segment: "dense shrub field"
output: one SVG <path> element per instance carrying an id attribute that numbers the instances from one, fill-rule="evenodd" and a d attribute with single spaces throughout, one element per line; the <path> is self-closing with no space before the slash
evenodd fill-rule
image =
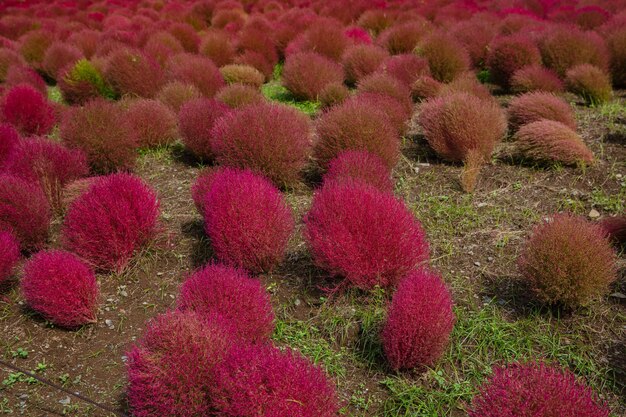
<path id="1" fill-rule="evenodd" d="M 626 0 L 5 0 L 0 3 L 0 333 L 0 414 L 34 416 L 215 417 L 437 417 L 616 417 L 626 415 L 626 92 Z"/>

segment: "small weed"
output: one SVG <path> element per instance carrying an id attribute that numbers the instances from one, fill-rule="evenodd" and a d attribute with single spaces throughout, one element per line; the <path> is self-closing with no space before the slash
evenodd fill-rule
<path id="1" fill-rule="evenodd" d="M 11 353 L 11 356 L 14 358 L 26 359 L 27 358 L 29 354 L 28 350 L 20 347 L 19 346 L 16 350 Z"/>

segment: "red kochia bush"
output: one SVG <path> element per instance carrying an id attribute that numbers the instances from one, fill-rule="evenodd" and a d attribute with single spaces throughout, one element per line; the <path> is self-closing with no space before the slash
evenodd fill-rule
<path id="1" fill-rule="evenodd" d="M 296 99 L 311 100 L 316 100 L 323 89 L 329 84 L 343 81 L 343 72 L 341 66 L 337 63 L 321 55 L 314 52 L 304 52 L 291 55 L 286 59 L 282 75 L 282 81 L 286 88 L 293 94 Z"/>
<path id="2" fill-rule="evenodd" d="M 117 49 L 109 55 L 104 73 L 106 81 L 111 84 L 117 93 L 121 95 L 133 95 L 150 98 L 154 97 L 161 87 L 164 81 L 163 71 L 157 62 L 150 57 L 139 50 L 125 49 Z"/>
<path id="3" fill-rule="evenodd" d="M 522 417 L 608 417 L 610 413 L 609 409 L 590 388 L 579 382 L 574 374 L 567 370 L 536 363 L 522 364 L 516 363 L 508 366 L 495 368 L 494 373 L 482 387 L 479 394 L 474 397 L 469 413 L 469 417 L 507 417 L 511 416 Z"/>
<path id="4" fill-rule="evenodd" d="M 603 39 L 596 32 L 586 32 L 570 27 L 557 27 L 547 33 L 539 44 L 542 57 L 544 64 L 555 71 L 561 76 L 565 75 L 566 71 L 576 65 L 586 63 L 594 65 L 604 70 L 608 69 L 609 60 L 607 47 Z"/>
<path id="5" fill-rule="evenodd" d="M 216 31 L 207 33 L 202 40 L 199 49 L 200 54 L 208 57 L 219 67 L 232 63 L 236 52 L 234 46 L 227 35 L 222 32 Z"/>
<path id="6" fill-rule="evenodd" d="M 306 165 L 312 144 L 312 134 L 309 119 L 305 114 L 289 106 L 278 104 L 261 103 L 243 107 L 225 115 L 216 122 L 211 135 L 211 148 L 215 155 L 217 162 L 224 165 L 250 169 L 262 173 L 279 186 L 292 185 L 298 181 L 301 171 Z"/>
<path id="7" fill-rule="evenodd" d="M 103 173 L 111 172 L 120 169 L 127 169 L 133 166 L 136 158 L 136 148 L 138 144 L 138 136 L 123 110 L 117 103 L 101 99 L 95 99 L 80 107 L 75 107 L 65 113 L 60 128 L 60 134 L 62 141 L 71 147 L 81 149 L 86 153 L 89 163 L 95 171 Z"/>
<path id="8" fill-rule="evenodd" d="M 416 21 L 397 24 L 388 28 L 380 34 L 376 40 L 376 43 L 387 49 L 392 55 L 412 53 L 419 42 L 430 30 L 430 25 L 425 21 Z"/>
<path id="9" fill-rule="evenodd" d="M 316 128 L 319 138 L 315 145 L 314 152 L 316 159 L 322 167 L 326 168 L 327 164 L 341 152 L 345 150 L 366 150 L 380 157 L 390 169 L 394 167 L 399 157 L 400 139 L 396 128 L 382 110 L 371 106 L 371 102 L 358 100 L 346 100 L 345 102 L 332 108 L 318 119 Z"/>
<path id="10" fill-rule="evenodd" d="M 516 146 L 523 156 L 531 158 L 539 161 L 560 162 L 567 165 L 575 165 L 581 163 L 589 164 L 593 162 L 594 157 L 581 138 L 574 130 L 560 122 L 543 119 L 523 125 L 515 135 Z"/>
<path id="11" fill-rule="evenodd" d="M 39 313 L 48 320 L 61 327 L 74 328 L 90 323 L 95 323 L 99 291 L 95 275 L 91 269 L 77 256 L 68 252 L 57 250 L 39 252 L 24 265 L 24 275 L 20 282 L 20 286 L 28 306 Z"/>
<path id="12" fill-rule="evenodd" d="M 576 129 L 576 123 L 571 106 L 563 99 L 553 94 L 539 91 L 530 93 L 524 94 L 511 100 L 508 108 L 509 122 L 512 128 L 516 129 L 526 124 L 537 121 L 542 119 L 546 119 L 560 122 L 574 130 Z"/>
<path id="13" fill-rule="evenodd" d="M 198 88 L 194 84 L 177 81 L 170 81 L 163 86 L 156 96 L 157 100 L 167 105 L 175 112 L 179 112 L 181 107 L 186 103 L 193 100 L 201 98 L 202 94 Z"/>
<path id="14" fill-rule="evenodd" d="M 357 94 L 370 93 L 375 94 L 379 94 L 391 97 L 398 101 L 403 107 L 406 113 L 405 117 L 408 118 L 412 112 L 413 104 L 410 95 L 409 87 L 390 75 L 380 72 L 376 72 L 361 79 L 357 87 Z"/>
<path id="15" fill-rule="evenodd" d="M 47 49 L 42 63 L 42 67 L 47 76 L 55 80 L 60 70 L 68 66 L 73 64 L 82 58 L 83 54 L 78 48 L 72 45 L 61 42 L 55 42 Z"/>
<path id="16" fill-rule="evenodd" d="M 55 123 L 55 116 L 53 107 L 49 104 L 46 98 L 38 91 L 32 87 L 27 85 L 17 85 L 9 90 L 2 99 L 1 106 L 1 112 L 5 121 L 11 124 L 23 135 L 44 135 L 50 132 Z"/>
<path id="17" fill-rule="evenodd" d="M 5 123 L 0 123 L 0 169 L 2 168 L 7 158 L 12 151 L 19 142 L 20 141 L 20 137 L 18 133 L 12 125 Z"/>
<path id="18" fill-rule="evenodd" d="M 610 72 L 613 82 L 616 87 L 626 87 L 626 27 L 622 27 L 615 30 L 607 37 L 607 43 L 610 53 Z"/>
<path id="19" fill-rule="evenodd" d="M 540 300 L 549 304 L 559 303 L 568 307 L 574 307 L 586 304 L 595 298 L 605 295 L 609 291 L 609 286 L 617 277 L 616 255 L 602 227 L 591 223 L 581 217 L 568 214 L 561 214 L 553 217 L 551 221 L 542 223 L 535 227 L 519 259 L 519 267 L 522 274 L 529 284 L 532 290 Z"/>
<path id="20" fill-rule="evenodd" d="M 582 97 L 587 104 L 600 104 L 610 100 L 612 93 L 611 83 L 609 75 L 599 68 L 590 64 L 580 64 L 569 69 L 566 73 L 565 81 L 568 91 L 576 94 Z"/>
<path id="21" fill-rule="evenodd" d="M 607 217 L 605 218 L 599 223 L 604 230 L 607 236 L 612 243 L 617 246 L 626 246 L 626 216 L 622 215 L 623 216 Z"/>
<path id="22" fill-rule="evenodd" d="M 232 417 L 335 417 L 339 409 L 339 402 L 334 385 L 320 367 L 314 365 L 307 359 L 290 349 L 282 351 L 271 345 L 253 345 L 251 346 L 237 346 L 232 349 L 222 363 L 217 366 L 215 384 L 212 394 L 214 404 L 220 415 Z"/>
<path id="23" fill-rule="evenodd" d="M 340 153 L 337 157 L 330 161 L 327 171 L 323 179 L 325 184 L 332 181 L 359 180 L 371 185 L 382 191 L 389 192 L 393 191 L 393 184 L 389 169 L 379 157 L 366 151 L 345 151 Z"/>
<path id="24" fill-rule="evenodd" d="M 392 56 L 382 62 L 378 70 L 383 72 L 393 77 L 404 84 L 408 88 L 416 81 L 419 76 L 426 75 L 430 75 L 430 71 L 428 61 L 411 53 Z"/>
<path id="25" fill-rule="evenodd" d="M 16 265 L 20 257 L 20 252 L 19 243 L 15 238 L 12 233 L 5 231 L 0 231 L 0 287 L 10 278 L 14 268 Z"/>
<path id="26" fill-rule="evenodd" d="M 350 97 L 350 91 L 344 83 L 335 82 L 327 85 L 325 87 L 320 93 L 318 99 L 322 108 L 325 109 L 340 104 Z"/>
<path id="27" fill-rule="evenodd" d="M 4 174 L 0 176 L 0 230 L 12 232 L 20 243 L 21 249 L 29 251 L 39 250 L 44 246 L 47 239 L 51 218 L 50 208 L 45 195 L 39 186 L 15 176 Z"/>
<path id="28" fill-rule="evenodd" d="M 225 263 L 255 272 L 271 271 L 284 257 L 287 245 L 294 229 L 294 221 L 292 213 L 279 190 L 268 180 L 248 170 L 225 168 L 215 174 L 204 198 L 204 208 L 205 230 L 218 259 Z"/>
<path id="29" fill-rule="evenodd" d="M 380 191 L 373 186 L 359 181 L 328 182 L 314 195 L 312 207 L 305 217 L 305 235 L 316 263 L 321 267 L 333 274 L 345 277 L 351 284 L 364 289 L 370 289 L 377 285 L 384 287 L 394 286 L 407 273 L 428 260 L 429 254 L 428 244 L 420 223 L 402 201 L 398 199 L 390 193 Z"/>
<path id="30" fill-rule="evenodd" d="M 166 67 L 166 79 L 170 81 L 179 81 L 196 86 L 203 96 L 208 97 L 213 97 L 218 90 L 224 86 L 224 80 L 217 66 L 208 58 L 187 53 L 181 53 L 173 56 L 167 60 Z"/>
<path id="31" fill-rule="evenodd" d="M 429 67 L 433 78 L 441 82 L 450 82 L 458 75 L 468 70 L 470 65 L 470 60 L 469 55 L 463 46 L 454 38 L 442 32 L 438 32 L 430 35 L 422 41 L 416 50 L 419 56 L 426 58 L 429 63 Z"/>
<path id="32" fill-rule="evenodd" d="M 193 153 L 197 158 L 204 159 L 209 159 L 213 157 L 211 150 L 211 140 L 212 130 L 217 120 L 230 111 L 229 107 L 213 99 L 200 98 L 189 101 L 182 106 L 179 112 L 178 117 L 179 127 L 182 140 L 187 149 Z"/>
<path id="33" fill-rule="evenodd" d="M 538 48 L 530 38 L 522 35 L 515 35 L 506 37 L 496 38 L 489 47 L 486 59 L 486 65 L 495 83 L 508 89 L 511 76 L 518 70 L 528 65 L 539 65 L 541 62 L 541 56 Z"/>
<path id="34" fill-rule="evenodd" d="M 362 78 L 376 71 L 385 59 L 389 57 L 389 53 L 384 49 L 378 46 L 360 44 L 349 47 L 343 55 L 342 60 L 346 82 L 353 84 L 357 82 Z"/>
<path id="35" fill-rule="evenodd" d="M 516 93 L 524 93 L 536 91 L 540 91 L 556 93 L 562 92 L 564 89 L 564 85 L 555 72 L 539 65 L 530 65 L 519 69 L 513 73 L 510 82 L 511 90 Z"/>
<path id="36" fill-rule="evenodd" d="M 100 270 L 122 270 L 128 263 L 135 252 L 155 237 L 158 230 L 159 203 L 154 192 L 138 177 L 130 174 L 121 173 L 97 178 L 85 193 L 78 197 L 70 206 L 64 221 L 61 238 L 64 246 L 88 261 Z"/>
<path id="37" fill-rule="evenodd" d="M 139 99 L 131 102 L 128 106 L 126 113 L 127 118 L 138 137 L 138 146 L 153 147 L 169 144 L 175 142 L 178 136 L 177 117 L 175 113 L 168 107 L 164 104 L 156 100 L 148 99 Z"/>
<path id="38" fill-rule="evenodd" d="M 193 311 L 204 316 L 218 314 L 231 322 L 233 330 L 238 338 L 247 342 L 262 343 L 268 341 L 274 329 L 274 314 L 269 296 L 259 280 L 251 278 L 245 271 L 217 264 L 213 264 L 198 270 L 185 280 L 180 290 L 178 301 L 178 309 L 184 311 Z"/>
<path id="39" fill-rule="evenodd" d="M 453 328 L 455 319 L 452 309 L 452 300 L 449 292 L 441 277 L 434 273 L 423 269 L 411 273 L 401 281 L 393 297 L 381 335 L 385 354 L 390 365 L 393 370 L 430 366 L 434 365 L 442 354 L 448 343 L 450 334 Z"/>
<path id="40" fill-rule="evenodd" d="M 5 82 L 4 83 L 6 89 L 20 85 L 27 85 L 35 89 L 45 97 L 47 96 L 47 86 L 42 76 L 30 67 L 23 65 L 13 65 L 8 69 Z"/>
<path id="41" fill-rule="evenodd" d="M 211 392 L 215 383 L 215 367 L 222 361 L 232 344 L 229 329 L 222 318 L 218 316 L 204 318 L 192 312 L 172 311 L 161 315 L 150 321 L 147 328 L 139 342 L 128 352 L 127 371 L 128 381 L 127 398 L 133 417 L 194 417 L 210 415 L 213 410 Z"/>

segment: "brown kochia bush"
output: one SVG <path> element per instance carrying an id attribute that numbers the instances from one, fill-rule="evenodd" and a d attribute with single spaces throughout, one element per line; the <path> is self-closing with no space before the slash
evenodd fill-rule
<path id="1" fill-rule="evenodd" d="M 593 162 L 593 155 L 576 132 L 562 123 L 550 120 L 543 119 L 522 126 L 515 135 L 516 147 L 522 156 L 541 161 L 559 162 L 568 165 L 574 165 L 582 163 L 588 164 Z"/>
<path id="2" fill-rule="evenodd" d="M 541 62 L 541 56 L 539 50 L 533 41 L 529 37 L 517 34 L 512 36 L 496 38 L 489 47 L 486 62 L 487 68 L 489 69 L 491 77 L 501 87 L 508 88 L 510 83 L 510 79 L 514 72 L 528 65 L 539 65 Z"/>
<path id="3" fill-rule="evenodd" d="M 320 93 L 318 98 L 323 109 L 329 108 L 342 103 L 351 96 L 350 90 L 342 83 L 337 82 L 333 82 L 325 86 L 325 87 Z"/>
<path id="4" fill-rule="evenodd" d="M 158 63 L 142 52 L 137 50 L 124 49 L 120 49 L 111 53 L 109 57 L 104 71 L 104 75 L 107 82 L 111 84 L 115 91 L 120 95 L 136 95 L 142 97 L 153 97 L 157 92 L 163 83 L 164 79 L 164 75 L 162 70 Z"/>
<path id="5" fill-rule="evenodd" d="M 491 100 L 483 100 L 473 95 L 466 93 L 454 93 L 429 100 L 422 106 L 419 121 L 428 142 L 438 155 L 445 159 L 456 162 L 464 162 L 465 167 L 461 177 L 462 186 L 467 191 L 471 191 L 475 186 L 478 172 L 483 164 L 489 160 L 495 146 L 504 137 L 506 130 L 506 116 L 497 103 Z"/>
<path id="6" fill-rule="evenodd" d="M 297 99 L 316 100 L 323 89 L 329 84 L 343 81 L 343 71 L 341 66 L 335 62 L 319 54 L 312 52 L 296 53 L 288 57 L 285 63 L 282 76 L 284 85 Z"/>
<path id="7" fill-rule="evenodd" d="M 128 106 L 126 117 L 134 129 L 138 137 L 138 145 L 145 147 L 154 147 L 169 144 L 175 142 L 178 137 L 177 116 L 168 106 L 156 100 L 150 99 L 138 99 L 132 101 Z"/>
<path id="8" fill-rule="evenodd" d="M 524 125 L 530 123 L 543 119 L 554 120 L 562 123 L 572 129 L 576 129 L 576 123 L 571 106 L 564 100 L 551 93 L 543 92 L 534 92 L 521 95 L 511 100 L 508 108 L 509 122 L 512 129 L 515 130 Z"/>
<path id="9" fill-rule="evenodd" d="M 587 63 L 598 66 L 602 69 L 608 69 L 609 61 L 607 48 L 603 39 L 596 32 L 584 32 L 580 30 L 569 27 L 562 26 L 549 31 L 539 43 L 542 59 L 545 65 L 557 72 L 560 76 L 564 76 L 567 70 L 579 64 Z"/>
<path id="10" fill-rule="evenodd" d="M 549 304 L 558 304 L 568 307 L 574 307 L 587 304 L 592 300 L 606 294 L 617 275 L 616 255 L 602 227 L 591 223 L 581 217 L 568 214 L 561 214 L 553 217 L 551 221 L 537 225 L 526 243 L 518 262 L 520 271 L 539 300 Z"/>
<path id="11" fill-rule="evenodd" d="M 427 37 L 416 49 L 417 54 L 428 59 L 430 70 L 433 78 L 441 82 L 450 82 L 458 75 L 468 70 L 470 65 L 470 60 L 469 55 L 463 46 L 455 39 L 448 35 L 441 32 L 437 32 Z"/>
<path id="12" fill-rule="evenodd" d="M 265 79 L 263 74 L 255 68 L 248 65 L 236 64 L 229 64 L 220 68 L 220 72 L 227 84 L 236 84 L 236 83 L 253 86 L 259 88 L 264 83 Z"/>
<path id="13" fill-rule="evenodd" d="M 264 97 L 258 88 L 244 84 L 236 83 L 234 84 L 228 85 L 219 90 L 215 97 L 216 100 L 221 102 L 234 109 L 253 104 L 257 104 L 265 101 Z"/>
<path id="14" fill-rule="evenodd" d="M 582 97 L 587 104 L 600 104 L 610 100 L 612 93 L 611 81 L 608 75 L 602 69 L 590 64 L 580 64 L 568 70 L 566 74 L 565 83 L 569 91 Z"/>

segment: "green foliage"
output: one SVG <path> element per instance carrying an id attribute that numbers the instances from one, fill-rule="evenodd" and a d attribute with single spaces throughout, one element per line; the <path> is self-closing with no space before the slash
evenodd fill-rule
<path id="1" fill-rule="evenodd" d="M 78 61 L 66 76 L 65 81 L 69 84 L 81 82 L 87 82 L 95 87 L 99 94 L 103 97 L 110 99 L 115 99 L 116 95 L 113 89 L 107 84 L 99 70 L 88 60 L 83 58 Z"/>

